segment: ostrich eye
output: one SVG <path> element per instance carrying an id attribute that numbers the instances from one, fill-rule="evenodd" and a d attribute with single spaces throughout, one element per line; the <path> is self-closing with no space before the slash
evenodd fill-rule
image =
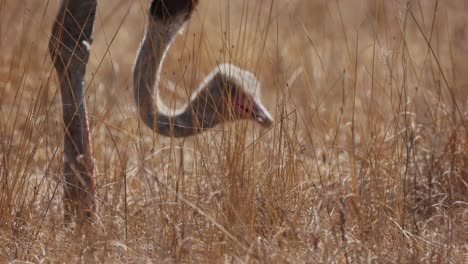
<path id="1" fill-rule="evenodd" d="M 235 100 L 235 104 L 234 106 L 237 113 L 238 114 L 243 118 L 252 118 L 253 115 L 252 110 L 251 102 L 250 102 L 249 98 L 244 95 L 239 95 Z"/>
<path id="2" fill-rule="evenodd" d="M 246 114 L 250 114 L 251 113 L 250 109 L 246 106 L 245 106 L 242 104 L 240 104 L 239 107 L 242 112 Z"/>

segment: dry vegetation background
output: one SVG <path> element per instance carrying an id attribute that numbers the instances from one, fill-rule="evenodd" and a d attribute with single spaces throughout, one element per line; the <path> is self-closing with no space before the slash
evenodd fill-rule
<path id="1" fill-rule="evenodd" d="M 167 57 L 162 81 L 167 87 L 162 93 L 166 102 L 180 103 L 189 97 L 192 88 L 219 62 L 231 62 L 255 72 L 263 83 L 263 100 L 275 116 L 276 126 L 265 131 L 252 123 L 240 122 L 219 127 L 213 131 L 183 140 L 173 140 L 156 135 L 139 122 L 131 93 L 131 70 L 143 32 L 148 0 L 100 0 L 91 59 L 87 75 L 87 94 L 98 181 L 99 219 L 86 231 L 63 227 L 62 192 L 62 153 L 63 129 L 58 82 L 46 49 L 59 0 L 0 0 L 0 261 L 59 262 L 155 262 L 226 263 L 431 262 L 467 263 L 468 253 L 468 4 L 466 0 L 375 1 L 263 0 L 202 0 L 186 30 L 176 41 Z"/>

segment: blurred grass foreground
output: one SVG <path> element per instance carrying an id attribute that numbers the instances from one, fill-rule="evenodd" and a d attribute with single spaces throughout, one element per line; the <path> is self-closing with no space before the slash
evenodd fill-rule
<path id="1" fill-rule="evenodd" d="M 209 132 L 182 140 L 157 136 L 140 122 L 132 96 L 131 74 L 135 56 L 144 32 L 148 0 L 99 0 L 92 52 L 86 79 L 86 92 L 97 171 L 99 218 L 85 231 L 63 225 L 63 125 L 58 80 L 47 51 L 48 41 L 59 4 L 59 0 L 0 0 L 0 261 L 38 262 L 297 263 L 418 263 L 468 263 L 468 4 L 466 0 L 357 0 L 353 1 L 299 0 L 201 0 L 192 18 L 169 52 L 162 74 L 162 96 L 167 104 L 176 107 L 186 102 L 195 87 L 216 64 L 230 62 L 254 72 L 262 83 L 262 98 L 277 121 L 272 129 L 263 129 L 248 122 L 238 122 L 217 127 Z"/>

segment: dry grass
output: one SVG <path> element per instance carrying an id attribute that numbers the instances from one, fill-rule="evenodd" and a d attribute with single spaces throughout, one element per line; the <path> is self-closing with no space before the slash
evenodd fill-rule
<path id="1" fill-rule="evenodd" d="M 277 123 L 273 129 L 263 130 L 251 123 L 238 122 L 186 140 L 172 140 L 155 135 L 138 120 L 131 92 L 131 69 L 143 31 L 147 1 L 122 1 L 100 0 L 91 60 L 88 69 L 87 95 L 98 176 L 99 221 L 84 229 L 64 228 L 62 214 L 62 124 L 58 82 L 46 49 L 52 23 L 58 7 L 58 1 L 24 0 L 0 0 L 0 261 L 59 262 L 139 262 L 244 263 L 443 262 L 466 263 L 468 259 L 468 35 L 467 4 L 465 0 L 376 1 L 262 0 L 202 1 L 185 33 L 178 38 L 167 59 L 163 81 L 176 84 L 176 90 L 163 90 L 165 100 L 178 103 L 188 97 L 195 84 L 218 63 L 229 61 L 255 72 L 263 83 L 263 96 Z"/>

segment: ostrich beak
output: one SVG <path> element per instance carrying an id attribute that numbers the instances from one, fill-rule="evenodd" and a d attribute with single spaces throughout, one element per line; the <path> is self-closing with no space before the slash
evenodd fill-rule
<path id="1" fill-rule="evenodd" d="M 253 103 L 252 110 L 252 118 L 264 127 L 270 127 L 274 124 L 274 120 L 272 116 L 269 112 L 260 102 L 257 101 Z"/>

